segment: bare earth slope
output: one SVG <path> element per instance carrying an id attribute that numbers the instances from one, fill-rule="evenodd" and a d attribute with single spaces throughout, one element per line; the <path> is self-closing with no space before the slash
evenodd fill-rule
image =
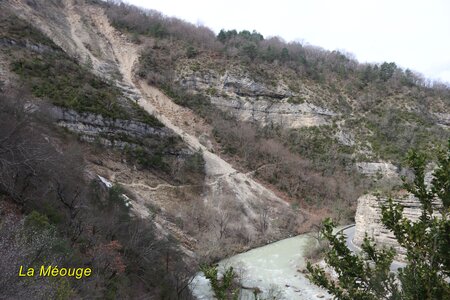
<path id="1" fill-rule="evenodd" d="M 199 247 L 207 251 L 223 247 L 222 236 L 230 232 L 235 232 L 251 242 L 262 237 L 266 239 L 282 238 L 300 221 L 300 216 L 294 216 L 288 204 L 277 196 L 273 192 L 256 181 L 248 174 L 241 173 L 199 141 L 199 137 L 210 132 L 208 125 L 190 110 L 179 106 L 159 90 L 143 81 L 136 80 L 133 71 L 140 54 L 141 46 L 131 43 L 110 25 L 108 18 L 100 7 L 69 0 L 65 0 L 57 7 L 31 7 L 18 0 L 9 0 L 8 5 L 21 17 L 30 20 L 59 46 L 82 63 L 91 66 L 94 72 L 109 80 L 113 80 L 129 98 L 134 100 L 147 111 L 157 117 L 162 123 L 180 136 L 192 149 L 201 151 L 205 162 L 206 177 L 201 197 L 187 203 L 181 202 L 180 192 L 195 187 L 183 186 L 173 186 L 167 183 L 149 180 L 147 175 L 105 158 L 104 166 L 91 165 L 91 172 L 98 174 L 131 190 L 138 200 L 133 206 L 137 214 L 143 217 L 149 216 L 148 205 L 158 206 L 164 214 L 180 218 L 185 222 L 191 222 L 195 217 L 192 213 L 209 213 L 210 226 L 203 232 L 194 234 L 199 241 L 195 247 L 190 236 L 169 218 L 158 216 L 155 219 L 163 231 L 168 230 L 183 240 L 191 240 L 191 250 L 202 252 Z M 47 18 L 51 14 L 55 18 Z"/>
<path id="2" fill-rule="evenodd" d="M 205 200 L 220 209 L 221 203 L 217 200 L 227 195 L 242 204 L 245 210 L 244 223 L 248 225 L 252 223 L 252 219 L 257 219 L 258 208 L 266 206 L 276 209 L 288 205 L 272 192 L 245 174 L 238 172 L 228 163 L 202 145 L 196 136 L 189 133 L 187 129 L 175 125 L 179 118 L 184 116 L 188 118 L 180 120 L 187 126 L 196 127 L 193 121 L 195 115 L 186 108 L 181 108 L 159 90 L 141 81 L 136 85 L 133 80 L 133 66 L 139 57 L 139 50 L 137 46 L 126 41 L 109 23 L 106 17 L 100 9 L 93 8 L 88 10 L 97 28 L 110 44 L 120 71 L 123 76 L 123 83 L 128 85 L 130 91 L 139 97 L 138 103 L 150 113 L 156 115 L 163 124 L 181 136 L 186 143 L 195 150 L 202 150 L 206 165 L 207 181 L 208 191 L 205 196 Z"/>

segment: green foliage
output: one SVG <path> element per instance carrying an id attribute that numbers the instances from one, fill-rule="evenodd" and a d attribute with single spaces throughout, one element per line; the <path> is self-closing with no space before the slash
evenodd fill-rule
<path id="1" fill-rule="evenodd" d="M 185 164 L 188 171 L 192 173 L 202 173 L 204 172 L 205 162 L 203 158 L 203 152 L 199 151 L 188 157 Z"/>
<path id="2" fill-rule="evenodd" d="M 32 93 L 37 97 L 48 99 L 55 105 L 67 108 L 73 109 L 79 112 L 89 112 L 102 115 L 106 117 L 113 118 L 127 119 L 129 117 L 125 110 L 119 104 L 118 99 L 121 95 L 120 91 L 91 73 L 66 56 L 64 53 L 47 53 L 46 55 L 38 56 L 16 60 L 12 65 L 12 70 L 21 76 L 23 81 L 30 85 Z"/>
<path id="3" fill-rule="evenodd" d="M 55 297 L 56 300 L 63 300 L 72 299 L 75 295 L 74 291 L 70 284 L 70 281 L 66 278 L 62 277 L 64 278 L 58 278 L 58 280 L 56 284 L 57 286 Z"/>
<path id="4" fill-rule="evenodd" d="M 236 30 L 232 30 L 224 31 L 223 29 L 219 32 L 218 37 L 218 39 L 222 42 L 224 42 L 238 35 Z"/>
<path id="5" fill-rule="evenodd" d="M 53 43 L 53 41 L 40 31 L 38 30 L 28 23 L 24 21 L 13 15 L 11 15 L 6 12 L 0 12 L 0 39 L 12 39 L 20 43 L 26 41 L 39 45 L 43 45 L 47 46 L 51 49 L 56 50 L 60 50 L 60 48 Z"/>
<path id="6" fill-rule="evenodd" d="M 171 98 L 176 103 L 182 106 L 188 107 L 194 110 L 194 111 L 202 116 L 206 116 L 207 112 L 208 112 L 211 105 L 209 98 L 200 93 L 192 93 L 183 88 L 179 88 L 172 84 L 162 84 L 161 88 L 167 96 Z M 213 92 L 213 90 L 210 91 Z"/>
<path id="7" fill-rule="evenodd" d="M 395 71 L 397 68 L 396 64 L 393 62 L 389 63 L 385 62 L 380 66 L 380 70 L 379 75 L 381 80 L 385 81 L 389 80 L 393 75 Z"/>
<path id="8" fill-rule="evenodd" d="M 439 152 L 437 164 L 430 187 L 426 187 L 425 178 L 426 155 L 415 151 L 410 151 L 407 157 L 408 165 L 414 172 L 414 182 L 405 182 L 405 188 L 420 201 L 422 215 L 415 223 L 403 216 L 403 206 L 390 200 L 387 205 L 382 206 L 382 223 L 389 230 L 393 232 L 399 245 L 406 249 L 407 265 L 396 274 L 389 272 L 389 268 L 395 253 L 393 249 L 378 249 L 375 244 L 366 237 L 362 246 L 363 256 L 356 256 L 346 247 L 345 238 L 342 233 L 332 234 L 333 225 L 330 219 L 324 223 L 323 235 L 330 241 L 331 247 L 326 255 L 326 261 L 338 274 L 338 282 L 329 281 L 323 269 L 308 264 L 309 278 L 315 283 L 325 288 L 338 299 L 450 299 L 450 288 L 448 281 L 450 274 L 450 259 L 449 255 L 450 243 L 450 222 L 448 218 L 450 211 L 450 140 L 448 150 Z M 434 204 L 435 199 L 442 200 L 442 206 L 436 211 Z"/>
<path id="9" fill-rule="evenodd" d="M 186 56 L 189 58 L 195 58 L 198 54 L 198 53 L 197 49 L 190 45 L 186 50 Z"/>
<path id="10" fill-rule="evenodd" d="M 321 126 L 304 127 L 297 129 L 293 129 L 286 133 L 286 145 L 293 151 L 312 160 L 318 168 L 326 168 L 331 169 L 331 166 L 336 165 L 345 165 L 349 163 L 350 155 L 353 151 L 352 147 L 340 144 L 333 135 L 334 129 L 330 126 L 325 125 Z"/>
<path id="11" fill-rule="evenodd" d="M 81 65 L 65 53 L 47 37 L 27 23 L 13 16 L 6 16 L 0 15 L 0 23 L 4 25 L 0 31 L 0 37 L 17 40 L 14 42 L 20 47 L 14 47 L 11 57 L 12 58 L 11 69 L 19 75 L 21 79 L 30 89 L 34 96 L 49 100 L 55 105 L 71 109 L 80 112 L 87 112 L 101 115 L 105 117 L 117 119 L 133 119 L 155 127 L 164 126 L 154 117 L 145 112 L 141 107 L 125 98 L 119 88 L 95 75 L 91 72 L 92 62 L 89 57 L 84 65 Z M 32 46 L 40 48 L 39 52 L 31 50 L 27 46 L 31 42 L 36 44 Z M 127 111 L 127 107 L 131 105 L 131 109 Z"/>
<path id="12" fill-rule="evenodd" d="M 144 123 L 152 127 L 160 128 L 164 127 L 163 123 L 160 122 L 155 116 L 151 115 L 141 107 L 141 106 L 134 102 L 132 102 L 131 105 L 133 113 L 132 113 L 134 121 L 135 120 Z"/>
<path id="13" fill-rule="evenodd" d="M 114 184 L 109 190 L 109 205 L 112 205 L 120 207 L 120 209 L 127 213 L 129 212 L 130 208 L 129 204 L 126 199 L 123 195 L 125 194 L 125 190 L 119 185 Z"/>
<path id="14" fill-rule="evenodd" d="M 222 29 L 217 36 L 217 38 L 220 42 L 225 43 L 233 38 L 238 37 L 242 38 L 245 40 L 253 42 L 258 42 L 264 40 L 264 38 L 261 34 L 254 30 L 251 32 L 247 30 L 244 30 L 238 33 L 236 30 L 231 30 L 225 31 L 227 30 Z"/>
<path id="15" fill-rule="evenodd" d="M 277 54 L 277 52 L 275 48 L 269 45 L 263 52 L 262 54 L 262 58 L 267 61 L 271 63 L 278 57 Z"/>
<path id="16" fill-rule="evenodd" d="M 253 43 L 249 43 L 242 47 L 242 54 L 246 56 L 252 61 L 256 58 L 258 54 L 258 50 L 257 46 Z"/>
<path id="17" fill-rule="evenodd" d="M 450 133 L 444 129 L 433 125 L 431 117 L 425 114 L 420 114 L 413 112 L 409 112 L 398 109 L 390 109 L 387 111 L 383 110 L 374 110 L 370 113 L 361 121 L 363 126 L 365 125 L 371 131 L 370 135 L 361 137 L 361 139 L 367 139 L 371 144 L 372 148 L 382 159 L 400 162 L 405 154 L 410 148 L 415 147 L 420 150 L 429 149 L 431 145 L 439 145 L 448 138 L 450 138 Z"/>
<path id="18" fill-rule="evenodd" d="M 450 209 L 450 139 L 449 141 L 448 150 L 441 152 L 438 156 L 438 165 L 434 173 L 430 189 L 425 185 L 425 177 L 426 155 L 413 151 L 408 152 L 407 160 L 415 175 L 414 182 L 405 182 L 405 188 L 420 201 L 422 213 L 418 222 L 413 222 L 403 216 L 403 207 L 390 200 L 387 206 L 382 206 L 382 223 L 393 232 L 399 244 L 407 250 L 407 257 L 408 265 L 398 273 L 402 284 L 404 296 L 408 299 L 450 299 L 450 287 L 446 280 L 450 275 L 450 259 L 449 255 L 450 243 L 450 221 L 449 217 Z M 437 198 L 441 201 L 443 205 L 438 209 L 434 208 L 434 202 Z M 439 212 L 440 216 L 435 214 Z"/>
<path id="19" fill-rule="evenodd" d="M 126 148 L 125 151 L 128 157 L 135 161 L 141 166 L 147 169 L 157 169 L 166 172 L 169 170 L 169 166 L 164 160 L 164 156 L 162 150 L 157 149 L 151 152 L 144 147 L 140 146 L 136 146 L 138 147 Z"/>
<path id="20" fill-rule="evenodd" d="M 209 280 L 215 296 L 219 300 L 231 300 L 229 299 L 237 300 L 239 296 L 239 288 L 235 287 L 235 282 L 237 275 L 234 271 L 233 267 L 229 267 L 223 274 L 221 279 L 219 279 L 218 270 L 218 266 L 216 265 L 208 266 L 206 265 L 201 267 L 201 271 L 204 273 L 205 277 Z"/>
<path id="21" fill-rule="evenodd" d="M 295 104 L 301 104 L 305 102 L 305 99 L 303 97 L 299 96 L 295 97 L 289 97 L 287 101 L 288 103 Z"/>
<path id="22" fill-rule="evenodd" d="M 49 229 L 50 227 L 49 219 L 44 215 L 36 211 L 33 211 L 26 217 L 25 222 L 25 227 L 40 230 Z"/>
<path id="23" fill-rule="evenodd" d="M 338 299 L 353 300 L 375 300 L 382 299 L 391 294 L 393 299 L 398 299 L 398 287 L 395 281 L 395 278 L 389 271 L 395 252 L 391 249 L 385 249 L 377 250 L 373 241 L 366 236 L 362 247 L 364 256 L 359 256 L 355 255 L 347 248 L 345 236 L 341 232 L 337 234 L 333 234 L 333 229 L 335 225 L 329 218 L 323 224 L 322 235 L 329 241 L 331 248 L 327 251 L 325 260 L 327 264 L 335 270 L 338 276 L 338 284 L 329 280 L 324 270 L 319 267 L 312 266 L 308 261 L 307 268 L 310 273 L 307 277 L 316 284 L 325 288 Z"/>
<path id="24" fill-rule="evenodd" d="M 287 48 L 283 48 L 281 52 L 280 58 L 282 62 L 285 62 L 289 60 L 290 59 L 290 55 L 288 50 Z"/>
<path id="25" fill-rule="evenodd" d="M 216 88 L 212 87 L 210 87 L 206 92 L 208 95 L 213 96 L 217 96 L 218 92 Z"/>

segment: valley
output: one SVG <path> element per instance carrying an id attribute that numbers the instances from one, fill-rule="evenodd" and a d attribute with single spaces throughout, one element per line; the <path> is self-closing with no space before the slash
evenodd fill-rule
<path id="1" fill-rule="evenodd" d="M 94 275 L 83 279 L 83 285 L 65 279 L 55 283 L 48 278 L 26 283 L 17 280 L 12 271 L 0 279 L 0 290 L 5 287 L 5 297 L 71 298 L 141 299 L 212 299 L 205 277 L 199 279 L 199 269 L 219 263 L 223 267 L 245 258 L 250 278 L 240 285 L 260 289 L 260 299 L 279 291 L 278 299 L 311 299 L 332 297 L 327 292 L 308 281 L 305 266 L 307 260 L 324 266 L 323 221 L 330 216 L 340 226 L 356 222 L 354 243 L 360 247 L 367 228 L 383 245 L 393 237 L 380 228 L 380 199 L 405 195 L 401 178 L 412 178 L 412 170 L 404 165 L 404 155 L 410 148 L 439 151 L 449 138 L 450 89 L 439 84 L 429 85 L 418 76 L 391 63 L 363 64 L 341 53 L 298 43 L 287 43 L 275 37 L 265 38 L 257 32 L 222 31 L 217 35 L 209 29 L 119 2 L 94 0 L 5 0 L 0 3 L 0 90 L 2 105 L 0 113 L 0 250 L 7 254 L 0 262 L 0 267 L 13 270 L 21 263 L 60 263 L 72 268 L 92 267 Z M 52 246 L 43 255 L 39 249 L 42 241 Z M 414 203 L 411 215 L 419 216 L 420 205 Z M 193 280 L 201 280 L 201 289 L 193 289 Z M 253 299 L 250 291 L 243 299 Z"/>

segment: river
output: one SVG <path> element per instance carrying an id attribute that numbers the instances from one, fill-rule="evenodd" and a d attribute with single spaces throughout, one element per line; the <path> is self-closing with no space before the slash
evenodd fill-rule
<path id="1" fill-rule="evenodd" d="M 219 271 L 232 266 L 239 275 L 241 281 L 241 285 L 246 287 L 259 288 L 262 292 L 259 299 L 331 299 L 331 296 L 324 290 L 310 283 L 303 273 L 297 270 L 305 268 L 304 250 L 311 236 L 307 234 L 297 236 L 276 242 L 230 257 L 219 262 Z M 200 271 L 194 279 L 190 287 L 195 297 L 200 300 L 214 299 L 213 294 L 208 281 Z M 240 299 L 245 300 L 254 300 L 252 291 L 243 289 Z"/>

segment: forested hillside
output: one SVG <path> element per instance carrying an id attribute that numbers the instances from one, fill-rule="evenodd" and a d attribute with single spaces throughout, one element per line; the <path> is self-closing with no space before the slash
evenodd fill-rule
<path id="1" fill-rule="evenodd" d="M 262 35 L 255 31 L 222 30 L 217 34 L 207 28 L 115 1 L 83 0 L 6 0 L 0 2 L 0 258 L 0 299 L 66 299 L 89 298 L 124 299 L 191 299 L 188 283 L 200 266 L 265 243 L 310 230 L 328 215 L 345 224 L 353 221 L 357 198 L 367 191 L 399 188 L 400 176 L 410 174 L 401 165 L 404 154 L 409 148 L 427 149 L 444 145 L 450 137 L 450 90 L 448 86 L 427 80 L 413 71 L 401 69 L 395 63 L 361 64 L 348 54 Z M 37 267 L 44 264 L 76 268 L 93 268 L 93 275 L 79 280 L 72 277 L 44 277 L 22 278 L 17 276 L 20 266 Z"/>
<path id="2" fill-rule="evenodd" d="M 352 200 L 372 183 L 363 181 L 357 171 L 377 173 L 377 164 L 370 171 L 371 163 L 390 163 L 400 173 L 400 163 L 405 152 L 410 148 L 427 149 L 432 145 L 444 145 L 449 136 L 450 91 L 445 85 L 428 81 L 410 69 L 402 70 L 394 62 L 378 64 L 360 64 L 348 54 L 293 42 L 288 43 L 277 37 L 266 38 L 254 31 L 221 30 L 217 35 L 207 28 L 196 26 L 177 19 L 166 17 L 155 11 L 144 11 L 136 7 L 108 2 L 105 6 L 107 14 L 113 25 L 127 35 L 132 42 L 145 45 L 137 70 L 137 76 L 159 87 L 179 104 L 190 108 L 211 123 L 211 134 L 219 145 L 221 153 L 236 161 L 246 170 L 258 170 L 255 174 L 258 178 L 284 192 L 293 200 L 315 205 L 327 201 Z M 392 178 L 382 181 L 384 169 L 380 169 L 377 175 L 381 185 L 389 184 Z"/>

